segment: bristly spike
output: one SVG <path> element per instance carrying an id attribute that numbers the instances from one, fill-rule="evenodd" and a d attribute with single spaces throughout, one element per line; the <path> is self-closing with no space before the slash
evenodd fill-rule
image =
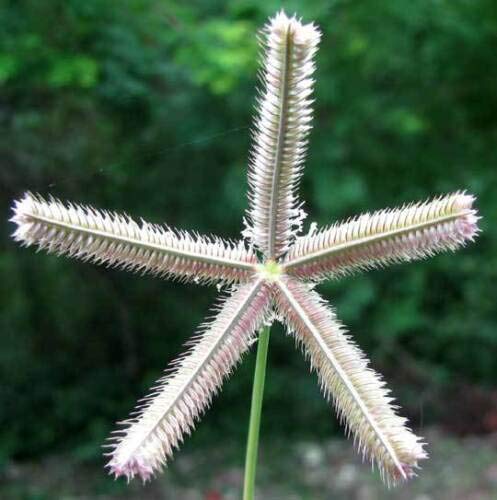
<path id="1" fill-rule="evenodd" d="M 183 440 L 183 436 L 190 433 L 196 421 L 210 404 L 213 396 L 219 389 L 222 382 L 229 374 L 249 347 L 256 333 L 265 322 L 269 314 L 272 296 L 272 286 L 261 279 L 238 287 L 224 302 L 221 310 L 213 321 L 206 327 L 187 355 L 183 357 L 173 373 L 160 382 L 160 390 L 154 389 L 152 398 L 145 407 L 141 408 L 124 434 L 114 446 L 108 466 L 111 474 L 133 478 L 136 474 L 145 481 L 161 468 Z"/>
<path id="2" fill-rule="evenodd" d="M 13 238 L 27 245 L 36 244 L 39 248 L 58 255 L 66 255 L 84 260 L 172 278 L 199 283 L 223 282 L 230 283 L 249 281 L 255 275 L 256 256 L 252 251 L 239 244 L 235 246 L 218 238 L 214 241 L 206 236 L 192 236 L 184 231 L 180 232 L 141 221 L 140 225 L 129 217 L 71 204 L 64 204 L 52 198 L 47 202 L 40 196 L 28 193 L 14 204 L 14 215 L 11 220 L 18 225 Z"/>
<path id="3" fill-rule="evenodd" d="M 263 68 L 260 78 L 262 89 L 258 98 L 253 147 L 250 157 L 249 174 L 249 208 L 247 214 L 248 225 L 245 234 L 268 258 L 273 259 L 284 253 L 300 228 L 303 216 L 298 199 L 298 187 L 307 150 L 307 140 L 312 116 L 311 97 L 313 86 L 314 58 L 320 38 L 320 31 L 312 24 L 303 25 L 294 15 L 291 19 L 281 10 L 266 26 L 262 32 Z"/>
<path id="4" fill-rule="evenodd" d="M 283 278 L 278 281 L 279 292 L 276 296 L 277 306 L 289 330 L 296 338 L 297 343 L 303 346 L 306 354 L 310 359 L 311 365 L 317 372 L 326 396 L 330 395 L 338 412 L 339 418 L 345 422 L 347 431 L 353 433 L 355 443 L 359 451 L 365 458 L 374 459 L 386 481 L 393 484 L 411 478 L 419 460 L 426 458 L 420 438 L 416 437 L 405 425 L 405 419 L 397 416 L 388 396 L 389 391 L 384 388 L 384 383 L 369 366 L 365 356 L 346 334 L 342 325 L 337 321 L 333 312 L 315 291 L 311 291 L 308 286 L 291 278 Z"/>
<path id="5" fill-rule="evenodd" d="M 312 222 L 309 234 L 297 238 L 305 215 L 298 194 L 312 119 L 314 58 L 321 35 L 314 23 L 304 25 L 295 15 L 290 18 L 281 10 L 266 26 L 260 36 L 262 59 L 255 125 L 251 133 L 253 141 L 249 167 L 249 206 L 244 221 L 243 239 L 236 242 L 211 235 L 207 236 L 134 220 L 128 216 L 67 203 L 29 193 L 15 203 L 12 221 L 18 225 L 13 237 L 24 246 L 35 244 L 41 250 L 128 270 L 197 283 L 217 282 L 217 287 L 231 286 L 228 298 L 216 305 L 196 334 L 184 345 L 189 349 L 170 364 L 145 398 L 140 399 L 127 420 L 117 423 L 124 428 L 111 433 L 108 468 L 115 477 L 151 479 L 177 449 L 242 356 L 256 340 L 256 331 L 278 319 L 285 323 L 318 375 L 320 388 L 327 399 L 333 399 L 339 418 L 363 458 L 378 466 L 382 479 L 389 485 L 414 477 L 418 461 L 427 457 L 421 442 L 407 427 L 382 379 L 368 366 L 368 361 L 318 294 L 312 290 L 318 281 L 397 262 L 423 258 L 445 250 L 454 250 L 473 240 L 479 231 L 473 197 L 461 192 L 420 203 L 363 215 L 318 231 Z"/>
<path id="6" fill-rule="evenodd" d="M 446 250 L 455 250 L 474 238 L 479 231 L 477 224 L 478 219 L 477 212 L 473 207 L 474 197 L 460 192 L 421 203 L 412 204 L 393 210 L 384 210 L 369 214 L 365 214 L 321 230 L 316 233 L 298 238 L 286 256 L 283 265 L 286 272 L 301 279 L 318 281 L 330 277 L 338 277 L 356 271 L 369 269 L 393 263 L 424 258 Z"/>

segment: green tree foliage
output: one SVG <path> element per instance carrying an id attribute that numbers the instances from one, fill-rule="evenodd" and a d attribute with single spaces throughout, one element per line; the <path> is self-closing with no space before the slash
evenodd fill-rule
<path id="1" fill-rule="evenodd" d="M 398 380 L 398 394 L 417 422 L 420 405 L 426 403 L 425 420 L 441 403 L 428 395 L 457 381 L 491 386 L 497 375 L 495 285 L 497 274 L 496 230 L 497 142 L 497 8 L 494 0 L 310 1 L 286 3 L 285 8 L 317 22 L 325 33 L 318 58 L 316 117 L 303 189 L 319 224 L 358 212 L 465 188 L 478 195 L 484 233 L 477 244 L 458 254 L 346 280 L 329 288 L 339 313 L 378 368 Z M 5 222 L 11 201 L 26 189 L 143 216 L 159 213 L 170 224 L 236 237 L 245 205 L 247 147 L 254 92 L 257 47 L 253 32 L 282 5 L 272 0 L 263 3 L 250 0 L 191 2 L 124 0 L 118 3 L 101 0 L 2 1 L 0 7 L 0 202 Z M 151 277 L 142 278 L 22 250 L 9 241 L 11 225 L 1 224 L 0 285 L 2 348 L 0 352 L 0 457 L 28 457 L 64 447 L 92 455 L 117 416 L 126 413 L 193 331 L 214 295 L 210 289 L 178 288 Z M 334 422 L 289 340 L 275 333 L 271 341 L 265 430 L 290 432 L 296 427 L 316 432 Z M 243 433 L 251 376 L 249 363 L 244 363 L 199 429 L 197 440 Z"/>

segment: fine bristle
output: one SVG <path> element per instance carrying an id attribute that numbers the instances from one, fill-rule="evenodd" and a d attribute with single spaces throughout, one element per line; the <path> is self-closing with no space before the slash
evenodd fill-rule
<path id="1" fill-rule="evenodd" d="M 355 271 L 365 270 L 393 263 L 425 258 L 443 251 L 454 250 L 473 240 L 479 230 L 477 225 L 478 217 L 476 211 L 473 207 L 474 197 L 463 193 L 456 193 L 428 201 L 409 205 L 393 210 L 389 209 L 356 217 L 344 223 L 339 223 L 321 230 L 316 233 L 298 238 L 286 256 L 284 266 L 289 274 L 307 280 L 317 280 L 349 274 Z"/>
<path id="2" fill-rule="evenodd" d="M 191 344 L 191 350 L 172 364 L 175 372 L 160 379 L 150 394 L 138 408 L 138 414 L 126 422 L 127 428 L 121 432 L 113 448 L 108 466 L 111 474 L 125 476 L 129 479 L 137 475 L 146 480 L 163 466 L 182 441 L 184 435 L 191 433 L 196 421 L 208 406 L 224 380 L 232 371 L 253 341 L 256 333 L 268 317 L 272 294 L 272 288 L 261 279 L 252 283 L 241 285 L 219 306 L 216 317 L 210 322 L 204 325 L 196 338 Z"/>
<path id="3" fill-rule="evenodd" d="M 312 368 L 318 373 L 321 386 L 326 398 L 332 399 L 340 419 L 345 425 L 347 433 L 352 433 L 359 452 L 365 460 L 374 461 L 378 467 L 383 480 L 388 484 L 395 484 L 413 476 L 420 460 L 427 457 L 420 439 L 406 427 L 406 420 L 395 413 L 391 398 L 381 378 L 368 366 L 368 362 L 364 354 L 352 341 L 331 310 L 320 296 L 306 285 L 286 277 L 278 283 L 280 290 L 276 297 L 280 317 L 310 360 Z"/>
<path id="4" fill-rule="evenodd" d="M 179 280 L 206 283 L 221 281 L 226 283 L 245 282 L 251 279 L 255 273 L 256 255 L 240 242 L 236 245 L 216 237 L 193 236 L 184 231 L 176 231 L 167 227 L 148 223 L 142 220 L 140 225 L 128 216 L 96 210 L 90 207 L 61 202 L 53 199 L 46 201 L 41 197 L 27 193 L 22 199 L 15 202 L 12 220 L 18 226 L 13 236 L 18 241 L 28 246 L 34 244 L 50 253 L 72 257 L 100 264 L 124 268 L 128 270 L 145 272 Z"/>
<path id="5" fill-rule="evenodd" d="M 321 34 L 314 24 L 305 25 L 295 18 L 288 18 L 282 11 L 269 21 L 261 35 L 261 43 L 263 50 L 263 68 L 260 74 L 261 86 L 257 107 L 248 177 L 250 190 L 247 228 L 245 233 L 267 257 L 273 259 L 284 253 L 300 228 L 303 216 L 298 197 L 298 185 L 301 177 L 307 149 L 307 138 L 311 128 L 314 58 Z"/>

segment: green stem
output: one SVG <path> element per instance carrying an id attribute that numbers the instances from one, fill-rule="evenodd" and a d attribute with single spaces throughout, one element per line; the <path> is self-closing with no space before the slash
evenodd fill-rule
<path id="1" fill-rule="evenodd" d="M 243 500 L 254 500 L 255 481 L 258 451 L 259 436 L 261 416 L 268 350 L 270 331 L 270 327 L 266 326 L 261 329 L 259 336 L 256 362 L 254 374 L 250 417 L 246 453 Z"/>

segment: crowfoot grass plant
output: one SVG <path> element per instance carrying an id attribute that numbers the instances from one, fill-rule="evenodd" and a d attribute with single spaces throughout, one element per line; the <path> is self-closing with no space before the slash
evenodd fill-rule
<path id="1" fill-rule="evenodd" d="M 321 35 L 317 27 L 280 12 L 270 20 L 261 33 L 262 69 L 248 173 L 249 203 L 242 238 L 237 242 L 190 234 L 166 226 L 134 221 L 130 217 L 28 193 L 14 205 L 15 239 L 26 245 L 35 245 L 49 252 L 135 271 L 145 271 L 162 277 L 198 283 L 230 285 L 228 293 L 216 304 L 213 317 L 200 327 L 187 352 L 177 359 L 111 439 L 108 466 L 113 475 L 148 480 L 164 466 L 219 390 L 223 382 L 262 331 L 256 367 L 246 466 L 245 499 L 253 496 L 258 436 L 270 324 L 275 318 L 283 322 L 316 371 L 325 397 L 333 402 L 339 417 L 364 458 L 378 467 L 385 483 L 392 484 L 414 477 L 418 462 L 426 457 L 422 441 L 407 427 L 381 377 L 375 373 L 325 299 L 313 288 L 321 281 L 380 266 L 424 258 L 446 250 L 454 250 L 473 240 L 478 231 L 473 197 L 460 191 L 420 203 L 370 213 L 306 234 L 300 234 L 304 215 L 298 193 L 311 126 L 314 58 Z"/>

